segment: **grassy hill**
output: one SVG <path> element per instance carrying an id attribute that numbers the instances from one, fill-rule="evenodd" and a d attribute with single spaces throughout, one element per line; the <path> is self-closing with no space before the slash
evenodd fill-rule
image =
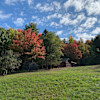
<path id="1" fill-rule="evenodd" d="M 5 76 L 0 76 L 0 100 L 100 100 L 100 65 L 96 66 L 87 66 L 72 68 L 57 70 L 44 71 L 32 72 L 22 73 Z"/>

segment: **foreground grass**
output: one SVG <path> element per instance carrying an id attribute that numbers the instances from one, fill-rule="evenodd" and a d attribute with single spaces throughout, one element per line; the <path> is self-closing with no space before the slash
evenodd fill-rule
<path id="1" fill-rule="evenodd" d="M 9 75 L 4 77 L 0 76 L 0 100 L 100 100 L 100 65 L 96 66 L 86 66 L 74 68 L 65 69 L 56 71 L 51 70 L 49 71 L 36 72 L 24 73 Z"/>

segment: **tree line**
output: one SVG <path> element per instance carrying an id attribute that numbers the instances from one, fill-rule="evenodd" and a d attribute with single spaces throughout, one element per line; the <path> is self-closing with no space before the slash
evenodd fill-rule
<path id="1" fill-rule="evenodd" d="M 71 35 L 68 40 L 63 39 L 62 41 L 59 37 L 59 36 L 56 35 L 55 32 L 49 31 L 45 29 L 42 34 L 39 34 L 39 29 L 38 29 L 36 24 L 34 23 L 29 23 L 29 25 L 25 25 L 25 27 L 22 31 L 22 29 L 18 29 L 18 30 L 10 28 L 7 30 L 4 28 L 0 28 L 0 71 L 2 75 L 6 75 L 7 73 L 18 69 L 20 70 L 24 69 L 29 71 L 32 70 L 37 70 L 40 68 L 44 69 L 42 68 L 49 69 L 58 66 L 60 63 L 61 59 L 65 58 L 69 58 L 72 62 L 73 61 L 77 62 L 77 65 L 87 65 L 96 64 L 100 64 L 100 35 L 97 35 L 94 39 L 88 40 L 84 43 L 82 39 L 81 39 L 78 41 L 76 41 Z"/>

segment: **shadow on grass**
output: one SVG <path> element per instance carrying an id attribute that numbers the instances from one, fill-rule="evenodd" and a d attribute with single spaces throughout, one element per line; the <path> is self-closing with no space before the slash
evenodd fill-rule
<path id="1" fill-rule="evenodd" d="M 100 65 L 95 65 L 91 68 L 94 69 L 100 69 Z"/>
<path id="2" fill-rule="evenodd" d="M 38 72 L 38 70 L 34 70 L 30 71 L 26 70 L 13 70 L 15 71 L 11 72 L 8 71 L 7 75 L 16 74 L 25 73 L 34 72 Z M 0 72 L 0 76 L 4 76 L 1 74 Z"/>
<path id="3" fill-rule="evenodd" d="M 15 70 L 12 72 L 8 72 L 7 76 L 8 75 L 15 74 L 25 73 L 38 72 L 50 71 L 50 69 L 43 69 L 33 70 L 29 70 L 31 71 L 20 69 L 22 70 Z"/>
<path id="4" fill-rule="evenodd" d="M 100 72 L 100 65 L 97 65 L 95 66 L 92 67 L 93 72 Z"/>
<path id="5" fill-rule="evenodd" d="M 36 72 L 38 72 L 38 70 L 34 70 L 30 71 L 26 70 L 16 70 L 18 71 L 14 71 L 7 74 L 9 75 L 10 74 L 14 74 L 23 73 Z"/>

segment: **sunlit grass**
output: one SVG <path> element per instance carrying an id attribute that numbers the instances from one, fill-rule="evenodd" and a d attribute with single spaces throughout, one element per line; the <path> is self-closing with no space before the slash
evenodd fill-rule
<path id="1" fill-rule="evenodd" d="M 56 71 L 51 70 L 49 71 L 36 72 L 24 73 L 16 74 L 5 76 L 4 77 L 0 76 L 0 100 L 100 100 L 100 67 L 99 65 L 97 66 L 86 66 L 74 68 L 65 69 Z"/>

